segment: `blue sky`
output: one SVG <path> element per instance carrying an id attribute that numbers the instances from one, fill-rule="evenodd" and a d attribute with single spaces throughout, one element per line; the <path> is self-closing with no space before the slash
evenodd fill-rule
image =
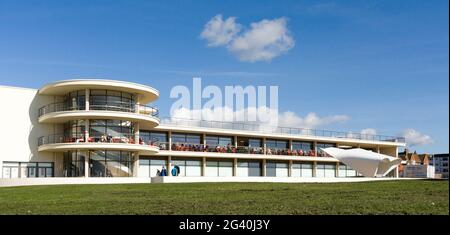
<path id="1" fill-rule="evenodd" d="M 279 108 L 281 112 L 292 111 L 301 118 L 313 112 L 320 118 L 346 114 L 348 120 L 320 125 L 324 129 L 360 131 L 367 128 L 375 129 L 378 134 L 401 135 L 408 129 L 416 130 L 417 145 L 410 147 L 421 152 L 449 152 L 449 69 L 448 0 L 420 1 L 185 1 L 0 1 L 0 84 L 37 88 L 49 81 L 77 78 L 100 78 L 126 80 L 150 85 L 160 90 L 162 97 L 155 103 L 166 117 L 174 100 L 169 98 L 170 89 L 177 85 L 192 86 L 192 76 L 201 76 L 205 85 L 279 85 Z M 235 53 L 224 46 L 208 47 L 205 39 L 200 36 L 207 22 L 220 13 L 224 20 L 232 16 L 243 27 L 242 32 L 248 31 L 252 23 L 283 18 L 295 44 L 284 53 L 271 59 L 251 62 L 239 60 Z"/>

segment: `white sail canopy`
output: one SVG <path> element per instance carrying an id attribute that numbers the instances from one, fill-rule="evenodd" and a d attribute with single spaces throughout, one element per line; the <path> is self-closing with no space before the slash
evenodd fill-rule
<path id="1" fill-rule="evenodd" d="M 359 148 L 345 150 L 345 149 L 331 147 L 321 149 L 326 152 L 326 153 L 344 163 L 363 175 L 364 176 L 368 177 L 385 176 L 398 165 L 401 163 L 401 159 L 382 154 L 377 153 Z"/>

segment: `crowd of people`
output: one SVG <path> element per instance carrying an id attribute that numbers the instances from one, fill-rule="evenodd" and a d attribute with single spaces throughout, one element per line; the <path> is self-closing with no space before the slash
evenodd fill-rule
<path id="1" fill-rule="evenodd" d="M 261 154 L 264 154 L 264 148 L 262 147 L 255 147 L 241 146 L 235 147 L 234 145 L 228 144 L 225 146 L 216 145 L 214 146 L 199 144 L 177 143 L 173 143 L 170 150 L 177 151 L 183 151 L 206 152 L 231 153 Z M 297 150 L 283 149 L 270 148 L 266 148 L 267 149 L 265 152 L 268 155 L 277 155 L 300 156 L 314 156 L 327 157 L 326 153 L 319 150 L 317 154 L 315 150 L 305 150 L 301 149 Z"/>

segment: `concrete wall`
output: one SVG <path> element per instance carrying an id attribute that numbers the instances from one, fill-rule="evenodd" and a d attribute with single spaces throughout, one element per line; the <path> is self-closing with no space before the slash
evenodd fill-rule
<path id="1" fill-rule="evenodd" d="M 49 96 L 43 96 L 37 95 L 38 90 L 34 89 L 0 86 L 0 106 L 2 109 L 2 115 L 0 115 L 0 122 L 2 125 L 2 132 L 0 135 L 0 148 L 2 151 L 0 155 L 0 178 L 3 174 L 3 161 L 26 162 L 35 162 L 40 161 L 51 162 L 55 162 L 55 177 L 62 173 L 62 160 L 61 153 L 39 153 L 37 143 L 40 136 L 48 135 L 54 132 L 55 125 L 49 124 L 38 124 L 38 109 L 45 105 L 53 102 L 53 97 Z"/>

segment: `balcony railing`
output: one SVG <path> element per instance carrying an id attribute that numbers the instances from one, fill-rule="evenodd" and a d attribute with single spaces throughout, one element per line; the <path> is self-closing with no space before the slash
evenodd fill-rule
<path id="1" fill-rule="evenodd" d="M 96 101 L 89 105 L 89 110 L 97 110 L 112 111 L 134 113 L 138 113 L 143 115 L 147 115 L 155 117 L 159 117 L 159 111 L 157 108 L 149 106 L 132 104 L 133 103 L 121 102 L 115 102 L 111 101 L 105 102 L 100 102 Z M 55 102 L 57 103 L 52 103 L 44 106 L 39 109 L 38 113 L 39 117 L 46 114 L 56 112 L 70 111 L 85 110 L 85 105 L 78 105 L 70 106 L 66 104 L 68 103 L 62 102 Z"/>
<path id="2" fill-rule="evenodd" d="M 405 143 L 405 137 L 400 137 L 381 135 L 373 135 L 350 132 L 346 132 L 323 130 L 301 128 L 269 126 L 258 124 L 238 122 L 225 122 L 219 121 L 199 120 L 168 117 L 162 119 L 161 124 L 165 124 L 170 126 L 199 127 L 208 128 L 225 129 L 249 131 L 261 133 L 294 135 L 305 136 L 324 137 L 339 138 L 343 138 L 361 140 L 379 141 L 386 142 L 396 142 Z"/>
<path id="3" fill-rule="evenodd" d="M 89 135 L 87 143 L 121 143 L 134 144 L 135 142 L 134 140 L 135 136 L 134 134 L 126 133 L 117 133 L 119 134 L 112 135 L 90 136 Z M 75 137 L 73 136 L 68 136 L 61 134 L 54 134 L 46 136 L 42 136 L 38 138 L 38 146 L 47 144 L 66 143 L 86 143 L 84 136 Z"/>
<path id="4" fill-rule="evenodd" d="M 210 145 L 195 143 L 173 143 L 171 147 L 171 151 L 180 151 L 203 152 L 231 153 L 242 154 L 260 154 L 273 155 L 296 156 L 306 156 L 313 157 L 317 156 L 324 157 L 328 157 L 328 155 L 322 153 L 318 155 L 314 150 L 305 151 L 276 148 L 251 147 L 249 146 L 238 146 L 236 147 L 233 145 L 222 146 L 218 145 Z M 169 146 L 167 142 L 164 142 L 165 146 Z M 155 145 L 159 145 L 156 142 Z"/>

